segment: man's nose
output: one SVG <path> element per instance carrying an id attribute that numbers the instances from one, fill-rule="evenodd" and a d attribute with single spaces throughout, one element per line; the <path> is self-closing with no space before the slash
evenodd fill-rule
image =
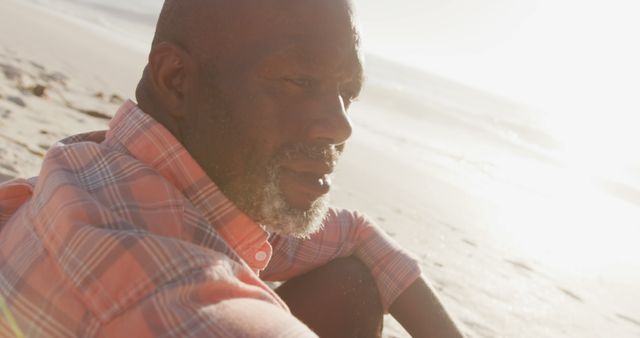
<path id="1" fill-rule="evenodd" d="M 345 143 L 352 133 L 352 127 L 351 122 L 347 114 L 345 103 L 343 98 L 339 95 L 334 94 L 326 100 L 322 107 L 318 112 L 308 131 L 308 137 L 315 141 L 326 142 L 335 145 Z"/>

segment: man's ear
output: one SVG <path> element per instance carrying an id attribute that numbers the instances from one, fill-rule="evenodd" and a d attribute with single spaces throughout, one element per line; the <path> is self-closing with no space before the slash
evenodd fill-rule
<path id="1" fill-rule="evenodd" d="M 168 42 L 162 42 L 153 47 L 149 55 L 149 69 L 151 81 L 157 99 L 161 105 L 167 109 L 167 113 L 176 118 L 182 118 L 186 113 L 184 98 L 187 87 L 187 76 L 192 61 L 190 55 L 181 47 L 175 44 Z"/>

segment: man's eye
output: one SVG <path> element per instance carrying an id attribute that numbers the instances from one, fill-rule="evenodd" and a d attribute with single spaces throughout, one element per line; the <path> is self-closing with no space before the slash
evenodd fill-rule
<path id="1" fill-rule="evenodd" d="M 304 88 L 310 88 L 312 85 L 312 81 L 311 79 L 303 78 L 287 78 L 286 80 L 291 83 L 297 86 Z"/>

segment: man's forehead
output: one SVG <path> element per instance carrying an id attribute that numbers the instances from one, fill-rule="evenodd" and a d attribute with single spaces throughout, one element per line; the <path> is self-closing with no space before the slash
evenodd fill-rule
<path id="1" fill-rule="evenodd" d="M 268 50 L 265 56 L 266 62 L 285 63 L 291 67 L 297 67 L 304 68 L 304 71 L 312 73 L 317 72 L 325 73 L 329 72 L 336 77 L 356 77 L 361 75 L 362 69 L 362 61 L 357 45 L 346 46 L 337 44 L 326 46 L 293 40 L 281 45 L 275 44 Z"/>
<path id="2" fill-rule="evenodd" d="M 304 13 L 281 11 L 283 25 L 273 30 L 266 33 L 271 36 L 272 44 L 277 54 L 289 57 L 305 63 L 309 66 L 323 66 L 330 62 L 337 68 L 348 68 L 361 67 L 359 51 L 359 35 L 351 14 L 350 8 L 344 4 L 348 2 L 337 0 L 321 0 L 334 3 L 333 7 L 325 4 L 320 12 L 325 12 L 324 16 L 312 5 L 308 8 L 300 10 Z M 303 3 L 308 3 L 313 1 L 307 0 L 297 0 Z"/>

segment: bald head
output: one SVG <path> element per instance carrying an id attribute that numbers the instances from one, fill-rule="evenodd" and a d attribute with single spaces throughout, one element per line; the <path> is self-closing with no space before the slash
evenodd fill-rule
<path id="1" fill-rule="evenodd" d="M 196 35 L 200 36 L 203 32 L 205 23 L 216 24 L 220 24 L 221 19 L 225 17 L 220 14 L 228 11 L 233 5 L 234 1 L 206 0 L 165 0 L 157 23 L 155 35 L 153 40 L 152 47 L 161 42 L 169 42 L 181 44 L 186 44 L 189 40 L 193 40 Z"/>
<path id="2" fill-rule="evenodd" d="M 165 0 L 157 25 L 153 43 L 153 47 L 162 42 L 171 42 L 192 50 L 200 50 L 204 52 L 212 52 L 206 48 L 214 45 L 223 46 L 228 43 L 253 37 L 258 38 L 263 35 L 271 33 L 280 33 L 284 30 L 294 34 L 301 25 L 315 26 L 320 34 L 326 33 L 327 29 L 341 28 L 349 30 L 343 32 L 345 38 L 358 39 L 357 33 L 352 21 L 352 13 L 350 1 L 346 0 L 189 0 Z"/>

